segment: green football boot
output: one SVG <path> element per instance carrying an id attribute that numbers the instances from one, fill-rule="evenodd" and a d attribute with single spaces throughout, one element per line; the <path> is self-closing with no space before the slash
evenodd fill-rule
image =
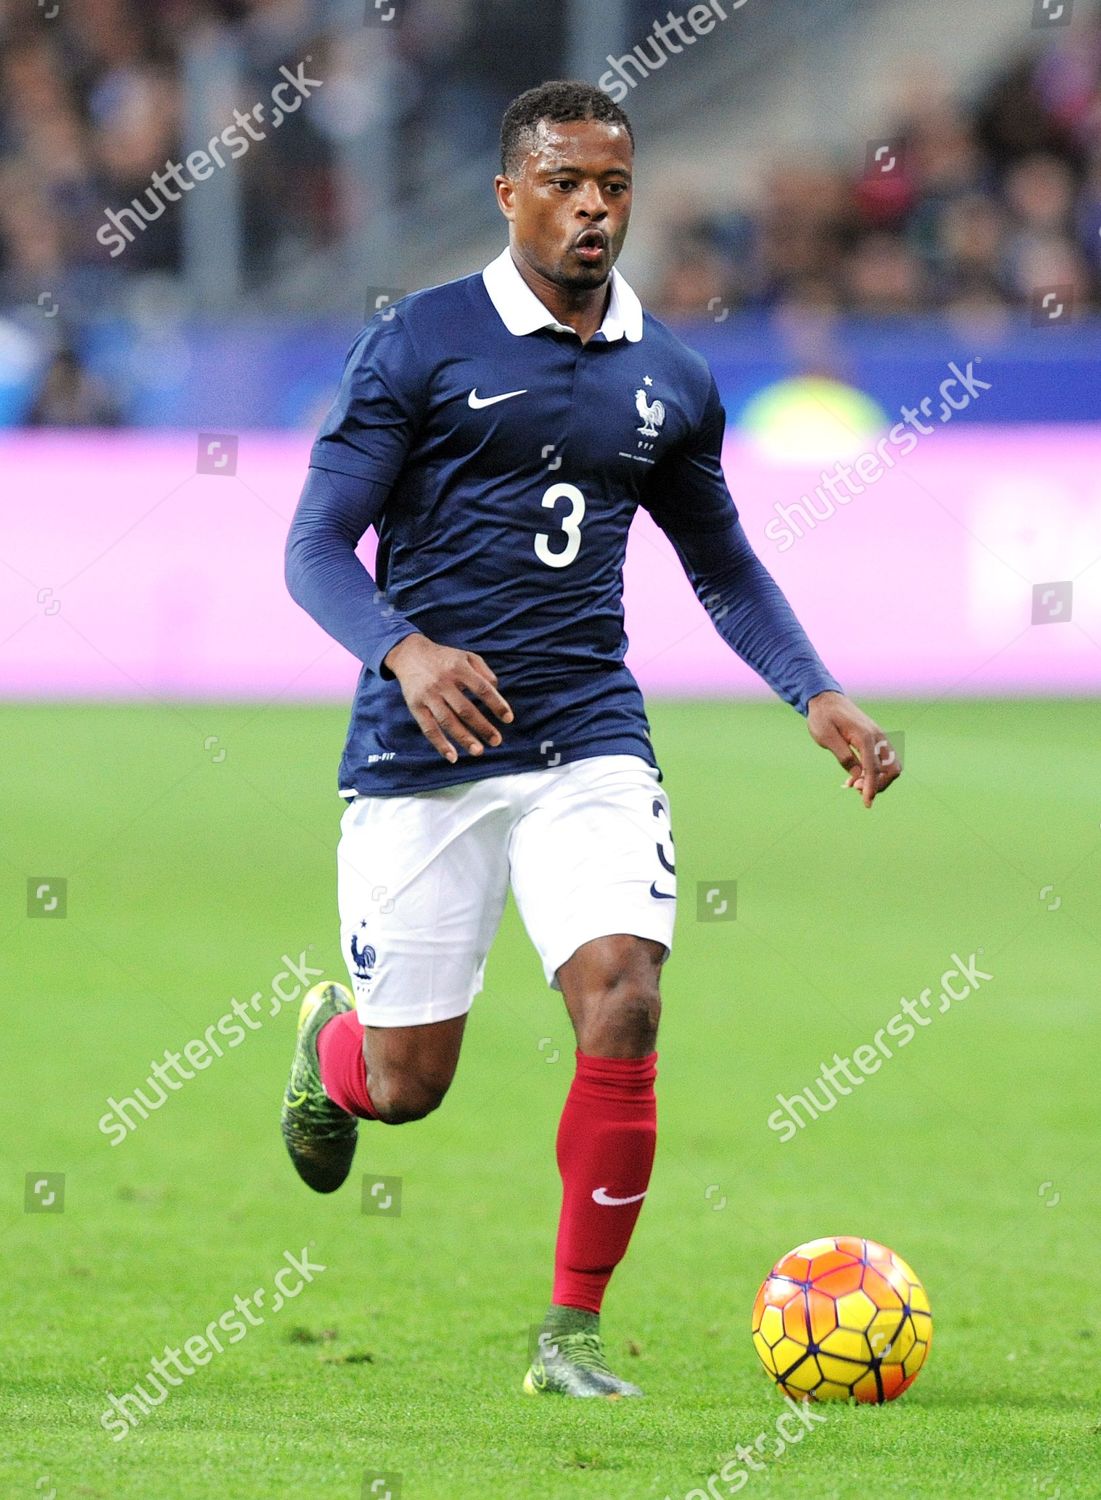
<path id="1" fill-rule="evenodd" d="M 281 1130 L 290 1157 L 302 1181 L 319 1193 L 333 1193 L 348 1177 L 356 1147 L 358 1119 L 335 1104 L 326 1095 L 321 1081 L 317 1042 L 321 1028 L 336 1015 L 354 1009 L 351 993 L 340 983 L 320 983 L 309 990 L 300 1007 L 294 1057 L 281 1112 Z"/>
<path id="2" fill-rule="evenodd" d="M 524 1379 L 523 1390 L 528 1395 L 559 1395 L 582 1398 L 600 1397 L 614 1399 L 643 1396 L 640 1388 L 616 1376 L 609 1367 L 605 1354 L 597 1316 L 574 1309 L 554 1309 L 565 1316 L 549 1317 L 538 1337 L 538 1345 L 531 1365 Z"/>

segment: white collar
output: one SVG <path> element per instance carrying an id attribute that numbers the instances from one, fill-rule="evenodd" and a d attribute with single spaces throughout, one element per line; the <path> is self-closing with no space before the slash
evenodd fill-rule
<path id="1" fill-rule="evenodd" d="M 487 266 L 482 274 L 487 292 L 509 332 L 518 337 L 545 328 L 577 334 L 575 330 L 558 322 L 525 282 L 513 260 L 510 248 L 506 247 L 502 254 Z M 630 342 L 639 342 L 643 335 L 643 309 L 638 296 L 614 267 L 611 272 L 611 297 L 600 331 L 609 343 L 625 337 Z"/>

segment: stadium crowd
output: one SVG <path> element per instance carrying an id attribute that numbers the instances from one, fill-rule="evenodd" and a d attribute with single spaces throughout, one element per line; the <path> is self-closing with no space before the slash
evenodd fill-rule
<path id="1" fill-rule="evenodd" d="M 30 419 L 57 422 L 62 411 L 110 413 L 112 400 L 86 381 L 61 332 L 108 311 L 133 311 L 135 292 L 152 279 L 171 296 L 183 264 L 183 214 L 163 211 L 116 261 L 96 236 L 107 208 L 124 206 L 147 190 L 153 172 L 190 150 L 184 77 L 195 40 L 234 41 L 238 87 L 250 98 L 266 99 L 280 63 L 310 54 L 327 87 L 239 163 L 247 287 L 256 288 L 342 234 L 348 196 L 341 178 L 341 149 L 385 99 L 398 133 L 397 192 L 412 196 L 478 149 L 491 150 L 504 105 L 534 77 L 559 76 L 568 64 L 564 0 L 529 7 L 510 0 L 407 0 L 384 72 L 364 78 L 340 25 L 342 0 L 44 0 L 36 6 L 0 2 L 0 309 L 60 304 L 51 369 Z M 1101 308 L 1101 12 L 1087 25 L 1038 39 L 971 100 L 953 99 L 927 78 L 915 81 L 884 129 L 883 151 L 865 161 L 778 160 L 764 166 L 757 199 L 680 213 L 654 283 L 642 289 L 654 310 L 671 319 L 707 318 L 718 302 L 729 311 L 810 308 L 870 316 L 1013 308 L 1054 286 L 1080 308 Z M 635 0 L 639 27 L 665 8 L 655 0 Z"/>
<path id="2" fill-rule="evenodd" d="M 264 150 L 240 158 L 248 282 L 260 286 L 279 267 L 336 238 L 343 228 L 338 159 L 341 145 L 385 108 L 393 113 L 400 165 L 393 184 L 398 197 L 415 194 L 472 152 L 493 146 L 505 106 L 534 79 L 561 75 L 568 62 L 565 0 L 530 7 L 511 0 L 403 0 L 390 54 L 366 75 L 357 70 L 356 35 L 371 18 L 369 0 L 39 0 L 38 7 L 0 4 L 0 306 L 33 302 L 42 287 L 64 288 L 69 305 L 92 306 L 113 292 L 120 274 L 179 273 L 182 253 L 180 213 L 163 213 L 114 263 L 96 235 L 106 208 L 128 204 L 147 189 L 154 172 L 187 153 L 186 51 L 197 39 L 234 47 L 240 77 L 223 110 L 267 98 L 279 64 L 309 56 L 328 84 L 310 104 L 268 135 Z M 634 0 L 639 25 L 662 9 L 659 0 Z"/>
<path id="3" fill-rule="evenodd" d="M 878 147 L 871 142 L 865 160 L 841 164 L 800 159 L 769 163 L 756 201 L 679 219 L 653 304 L 667 317 L 698 317 L 709 308 L 809 308 L 872 317 L 935 311 L 980 313 L 1029 304 L 1051 287 L 1079 310 L 1101 308 L 1101 7 L 1088 32 L 1025 52 L 1002 70 L 974 100 L 954 99 L 926 76 L 912 81 Z"/>
<path id="4" fill-rule="evenodd" d="M 11 7 L 3 22 L 0 70 L 0 293 L 6 303 L 19 303 L 47 285 L 61 302 L 86 307 L 116 290 L 120 279 L 151 273 L 177 274 L 181 265 L 182 215 L 166 212 L 149 224 L 116 263 L 95 236 L 107 208 L 125 205 L 148 189 L 153 172 L 185 154 L 196 142 L 184 141 L 187 106 L 183 81 L 186 47 L 206 35 L 215 46 L 230 27 L 239 54 L 242 97 L 225 105 L 267 98 L 279 62 L 325 46 L 312 0 L 281 0 L 247 5 L 228 0 L 43 0 L 36 14 L 32 6 Z M 332 137 L 340 125 L 321 109 L 290 115 L 262 152 L 250 152 L 240 164 L 250 282 L 260 283 L 295 244 L 304 250 L 333 238 L 339 226 L 332 177 Z"/>

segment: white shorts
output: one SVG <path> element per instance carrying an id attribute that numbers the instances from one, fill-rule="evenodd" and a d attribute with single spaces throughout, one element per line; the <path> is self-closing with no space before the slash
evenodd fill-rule
<path id="1" fill-rule="evenodd" d="M 616 753 L 404 796 L 358 796 L 343 812 L 338 857 L 338 889 L 342 950 L 348 963 L 360 1022 L 373 1026 L 407 1026 L 444 1020 L 467 1012 L 483 985 L 486 958 L 502 917 L 510 880 L 525 927 L 541 957 L 548 983 L 558 989 L 557 971 L 586 941 L 622 932 L 661 942 L 668 957 L 673 935 L 676 884 L 668 802 L 655 770 L 637 756 Z"/>

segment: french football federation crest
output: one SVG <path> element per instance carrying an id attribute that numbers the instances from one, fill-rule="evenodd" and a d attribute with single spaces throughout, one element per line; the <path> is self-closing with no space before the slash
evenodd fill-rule
<path id="1" fill-rule="evenodd" d="M 357 980 L 358 979 L 366 981 L 370 979 L 376 962 L 376 950 L 369 944 L 365 943 L 361 946 L 357 940 L 357 935 L 353 933 L 351 938 L 350 951 Z"/>
<path id="2" fill-rule="evenodd" d="M 659 437 L 659 431 L 665 422 L 666 412 L 663 402 L 659 399 L 649 402 L 646 391 L 640 387 L 635 394 L 636 409 L 644 423 L 637 429 L 643 437 L 654 438 Z"/>

